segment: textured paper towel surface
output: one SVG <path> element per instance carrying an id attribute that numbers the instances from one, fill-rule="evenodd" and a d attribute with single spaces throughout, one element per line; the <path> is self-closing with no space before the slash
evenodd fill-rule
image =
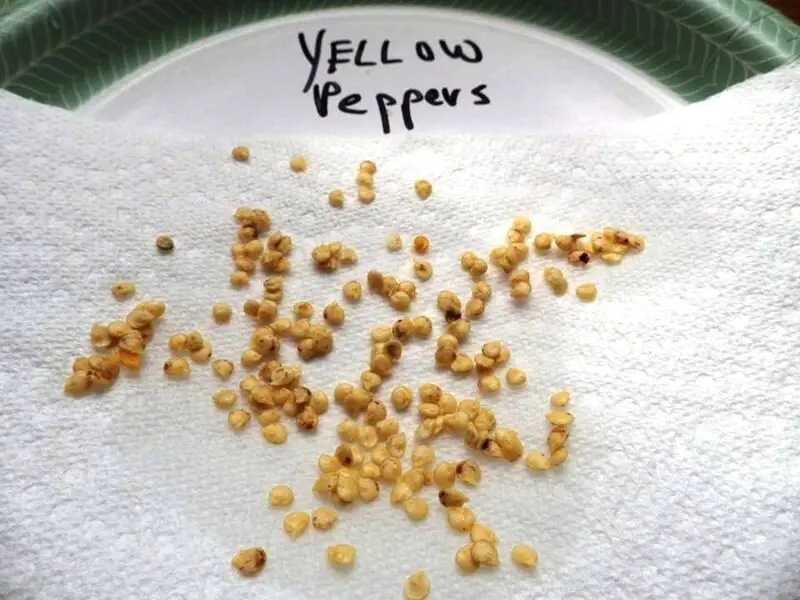
<path id="1" fill-rule="evenodd" d="M 800 72 L 797 68 L 762 77 L 708 102 L 621 132 L 585 137 L 251 140 L 252 164 L 233 164 L 227 155 L 232 142 L 146 137 L 0 94 L 1 320 L 0 408 L 0 585 L 2 598 L 357 598 L 400 598 L 404 576 L 424 567 L 433 583 L 432 598 L 797 599 L 800 595 L 800 454 L 798 336 L 800 329 L 800 253 L 795 237 L 800 221 Z M 540 280 L 541 259 L 530 259 L 535 291 L 527 306 L 513 307 L 499 278 L 486 318 L 475 324 L 468 349 L 495 337 L 511 345 L 512 364 L 529 372 L 529 385 L 488 400 L 501 422 L 518 428 L 528 449 L 544 445 L 546 398 L 560 387 L 572 390 L 576 420 L 567 465 L 546 475 L 533 475 L 520 464 L 482 462 L 485 482 L 469 494 L 480 521 L 494 528 L 501 540 L 502 567 L 465 578 L 453 567 L 453 554 L 466 540 L 448 529 L 437 505 L 426 522 L 413 524 L 386 499 L 344 511 L 336 528 L 291 542 L 280 529 L 283 512 L 265 507 L 266 491 L 277 482 L 293 485 L 298 511 L 320 505 L 310 492 L 317 454 L 334 448 L 335 405 L 314 437 L 291 432 L 285 447 L 266 446 L 255 427 L 235 436 L 208 397 L 220 385 L 201 367 L 186 382 L 165 381 L 166 335 L 198 327 L 210 340 L 216 357 L 238 358 L 252 325 L 239 313 L 226 328 L 213 325 L 209 312 L 212 301 L 242 302 L 259 294 L 259 282 L 242 292 L 227 287 L 235 206 L 264 206 L 296 243 L 285 303 L 303 299 L 320 306 L 339 297 L 341 284 L 374 268 L 409 276 L 412 256 L 387 253 L 382 246 L 387 232 L 429 235 L 436 276 L 421 288 L 414 312 L 435 314 L 434 293 L 446 287 L 465 294 L 470 284 L 456 264 L 459 251 L 486 251 L 502 242 L 511 215 L 531 216 L 536 230 L 574 231 L 616 224 L 645 234 L 649 248 L 616 268 L 566 269 L 570 282 L 597 281 L 600 293 L 594 305 L 551 296 Z M 113 301 L 108 286 L 118 278 L 136 281 L 139 299 L 160 298 L 169 305 L 140 377 L 123 377 L 105 397 L 64 399 L 60 388 L 74 356 L 87 353 L 90 323 L 122 317 L 132 304 Z M 330 358 L 304 367 L 309 387 L 330 390 L 339 379 L 356 379 L 367 360 L 367 328 L 397 317 L 381 300 L 368 296 L 349 312 Z M 432 369 L 431 344 L 415 343 L 387 386 L 435 380 L 460 397 L 475 396 L 474 381 L 453 379 Z M 313 245 L 339 239 L 359 250 L 358 265 L 322 278 L 309 265 Z M 268 568 L 255 580 L 242 580 L 228 565 L 237 547 L 262 544 L 269 552 Z M 378 162 L 377 201 L 366 207 L 352 201 L 355 165 L 366 157 Z M 335 573 L 325 565 L 324 547 L 345 541 L 358 547 L 357 567 L 350 573 Z M 535 574 L 517 571 L 507 558 L 511 543 L 531 542 L 542 558 Z M 433 181 L 436 192 L 426 203 L 412 197 L 412 182 L 420 176 Z M 162 231 L 174 235 L 177 248 L 171 256 L 157 256 L 152 241 Z M 332 186 L 348 191 L 346 209 L 333 211 L 323 199 Z M 308 173 L 290 174 L 286 159 L 295 151 L 309 156 Z M 456 459 L 466 454 L 460 442 L 442 440 L 438 457 Z"/>

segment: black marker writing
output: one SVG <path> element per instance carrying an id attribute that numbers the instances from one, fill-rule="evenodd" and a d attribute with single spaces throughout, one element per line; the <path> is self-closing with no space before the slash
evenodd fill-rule
<path id="1" fill-rule="evenodd" d="M 316 83 L 320 64 L 327 63 L 327 75 L 334 75 L 346 65 L 365 68 L 402 63 L 404 59 L 399 55 L 392 52 L 392 42 L 387 39 L 381 41 L 379 52 L 370 52 L 371 44 L 369 40 L 336 39 L 326 43 L 326 29 L 319 29 L 315 35 L 312 49 L 304 32 L 298 32 L 298 42 L 303 55 L 309 64 L 309 71 L 302 93 L 312 92 L 314 107 L 320 118 L 328 118 L 333 106 L 340 114 L 361 115 L 370 113 L 369 102 L 365 106 L 363 94 L 357 93 L 344 93 L 342 85 L 333 80 Z M 415 127 L 413 106 L 421 104 L 436 107 L 444 106 L 457 107 L 461 98 L 462 88 L 442 86 L 423 89 L 409 87 L 400 94 L 382 92 L 375 94 L 374 101 L 383 132 L 389 134 L 392 129 L 390 108 L 399 105 L 403 127 L 411 132 Z M 436 50 L 432 44 L 424 40 L 417 41 L 413 48 L 417 59 L 425 63 L 432 63 L 438 59 L 462 61 L 469 64 L 481 63 L 484 54 L 476 42 L 466 39 L 459 43 L 451 43 L 439 38 Z M 491 104 L 486 84 L 479 84 L 469 89 L 469 97 L 476 106 Z"/>

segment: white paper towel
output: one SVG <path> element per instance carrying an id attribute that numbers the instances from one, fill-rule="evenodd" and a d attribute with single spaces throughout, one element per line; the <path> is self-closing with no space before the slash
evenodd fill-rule
<path id="1" fill-rule="evenodd" d="M 569 137 L 189 140 L 142 135 L 0 94 L 1 305 L 0 428 L 0 595 L 4 598 L 400 598 L 405 575 L 425 568 L 433 584 L 432 598 L 726 598 L 795 599 L 800 597 L 800 430 L 798 340 L 800 329 L 800 252 L 795 240 L 800 213 L 800 68 L 790 68 L 749 82 L 703 104 L 611 134 Z M 228 288 L 233 209 L 239 205 L 263 206 L 296 242 L 285 301 L 309 300 L 319 307 L 340 296 L 340 285 L 374 268 L 409 276 L 410 253 L 388 254 L 382 245 L 388 232 L 429 235 L 436 274 L 421 290 L 414 312 L 438 316 L 432 298 L 443 287 L 465 293 L 469 285 L 456 258 L 466 248 L 484 253 L 502 242 L 511 216 L 529 215 L 536 229 L 567 232 L 617 224 L 647 236 L 648 249 L 613 268 L 567 269 L 570 282 L 598 281 L 599 298 L 591 305 L 552 296 L 540 280 L 541 259 L 531 259 L 535 291 L 526 307 L 513 307 L 499 278 L 487 315 L 473 327 L 469 349 L 491 338 L 510 343 L 513 365 L 529 372 L 529 385 L 488 401 L 502 423 L 517 426 L 528 449 L 543 446 L 547 395 L 560 388 L 572 389 L 576 420 L 566 467 L 541 476 L 511 464 L 482 461 L 485 482 L 469 494 L 479 519 L 499 533 L 503 565 L 468 577 L 457 572 L 452 557 L 466 539 L 450 531 L 435 503 L 428 521 L 413 524 L 386 499 L 342 511 L 340 523 L 328 533 L 312 532 L 291 543 L 281 529 L 282 512 L 265 506 L 266 491 L 277 482 L 293 485 L 298 511 L 320 505 L 310 492 L 317 454 L 333 449 L 340 410 L 334 405 L 314 437 L 291 432 L 286 446 L 267 447 L 255 427 L 235 436 L 208 397 L 219 385 L 205 369 L 196 369 L 188 383 L 165 381 L 166 335 L 197 327 L 211 340 L 216 357 L 238 358 L 252 325 L 239 313 L 229 327 L 213 325 L 210 304 L 259 296 L 258 281 L 246 292 Z M 66 399 L 60 389 L 73 357 L 87 352 L 90 323 L 122 317 L 132 304 L 113 301 L 108 286 L 118 278 L 136 281 L 139 299 L 162 298 L 169 305 L 140 377 L 123 377 L 106 396 Z M 331 390 L 336 381 L 356 378 L 367 361 L 367 328 L 397 318 L 382 300 L 368 296 L 349 313 L 330 358 L 304 367 L 310 387 Z M 412 344 L 388 386 L 436 381 L 460 397 L 475 396 L 474 380 L 457 381 L 432 369 L 431 344 Z M 359 251 L 359 264 L 323 278 L 312 271 L 309 252 L 318 242 L 341 240 Z M 237 547 L 263 545 L 270 555 L 267 569 L 254 580 L 242 580 L 228 565 Z M 377 200 L 369 207 L 352 200 L 355 167 L 365 157 L 377 161 Z M 324 548 L 344 541 L 358 547 L 357 569 L 337 574 L 325 565 Z M 542 558 L 536 574 L 519 572 L 507 557 L 512 543 L 531 542 Z M 157 233 L 173 234 L 177 248 L 171 256 L 157 256 L 153 243 Z M 421 176 L 433 182 L 435 195 L 425 203 L 413 197 L 412 183 Z M 232 142 L 251 145 L 251 164 L 233 164 L 228 155 Z M 441 459 L 466 456 L 461 442 L 443 440 L 435 445 Z M 333 186 L 348 190 L 347 207 L 336 211 L 324 199 Z M 292 174 L 286 162 L 294 151 L 310 157 L 308 173 Z"/>

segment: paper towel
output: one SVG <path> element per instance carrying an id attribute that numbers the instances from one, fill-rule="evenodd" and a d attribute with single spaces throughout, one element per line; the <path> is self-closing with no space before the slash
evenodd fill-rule
<path id="1" fill-rule="evenodd" d="M 709 101 L 617 132 L 591 136 L 445 137 L 208 140 L 159 137 L 92 121 L 0 94 L 1 319 L 0 414 L 0 586 L 3 598 L 400 598 L 404 576 L 424 568 L 432 581 L 432 598 L 797 599 L 800 595 L 800 428 L 798 348 L 800 283 L 796 237 L 800 219 L 800 71 L 796 66 L 756 79 Z M 239 435 L 227 431 L 225 413 L 214 409 L 209 396 L 221 384 L 197 366 L 188 382 L 165 381 L 166 336 L 197 327 L 212 341 L 215 356 L 236 360 L 253 325 L 240 313 L 228 327 L 212 324 L 210 304 L 260 296 L 258 280 L 245 292 L 228 288 L 234 209 L 240 205 L 264 206 L 295 244 L 284 304 L 305 299 L 319 308 L 339 297 L 341 285 L 373 268 L 409 277 L 412 255 L 384 250 L 386 233 L 429 235 L 435 278 L 420 286 L 413 312 L 438 316 L 433 297 L 442 288 L 466 294 L 470 283 L 456 264 L 461 250 L 484 253 L 502 242 L 511 216 L 528 215 L 537 231 L 580 231 L 615 224 L 646 235 L 648 248 L 616 267 L 566 268 L 570 282 L 597 281 L 600 293 L 594 305 L 553 296 L 541 281 L 542 258 L 530 259 L 535 291 L 527 305 L 513 307 L 502 279 L 489 277 L 496 288 L 485 317 L 474 324 L 468 350 L 491 338 L 511 346 L 511 364 L 529 372 L 528 386 L 487 400 L 502 423 L 517 427 L 528 450 L 544 447 L 548 395 L 562 387 L 572 391 L 576 419 L 567 465 L 544 475 L 480 458 L 485 481 L 468 495 L 480 521 L 499 533 L 502 566 L 467 577 L 457 572 L 452 559 L 466 538 L 449 530 L 435 499 L 427 522 L 412 523 L 387 499 L 345 510 L 332 532 L 311 531 L 294 543 L 280 530 L 284 511 L 266 507 L 266 493 L 273 484 L 289 483 L 296 492 L 295 510 L 309 510 L 321 504 L 311 493 L 317 454 L 333 450 L 340 409 L 334 405 L 315 436 L 299 435 L 291 424 L 288 444 L 268 447 L 253 426 Z M 73 357 L 88 352 L 88 327 L 123 316 L 132 304 L 113 300 L 108 288 L 118 278 L 137 282 L 137 299 L 160 298 L 169 305 L 140 377 L 123 376 L 106 396 L 66 399 L 60 389 Z M 367 361 L 367 328 L 397 318 L 384 301 L 369 295 L 348 310 L 332 356 L 303 367 L 310 388 L 331 391 L 336 381 L 356 379 Z M 438 382 L 460 398 L 477 396 L 474 380 L 457 380 L 433 369 L 431 342 L 409 344 L 401 366 L 379 395 L 386 400 L 393 385 Z M 322 277 L 310 267 L 310 251 L 319 242 L 340 240 L 359 251 L 359 264 Z M 246 581 L 230 569 L 229 559 L 240 546 L 265 546 L 269 565 L 259 577 Z M 365 158 L 377 162 L 376 203 L 366 207 L 353 200 L 356 164 Z M 358 547 L 357 567 L 350 573 L 333 572 L 325 563 L 325 546 L 348 542 Z M 516 542 L 528 542 L 540 552 L 540 568 L 532 574 L 513 567 L 507 553 Z M 460 459 L 468 453 L 455 439 L 435 442 L 439 459 Z M 426 203 L 414 198 L 413 181 L 421 176 L 433 182 L 434 194 Z M 174 236 L 174 254 L 159 257 L 153 245 L 158 232 Z M 228 157 L 233 143 L 251 146 L 251 164 L 234 164 Z M 347 190 L 347 207 L 335 211 L 324 199 L 334 186 Z M 286 166 L 292 152 L 309 157 L 309 172 L 294 175 Z M 416 416 L 401 418 L 409 433 Z"/>

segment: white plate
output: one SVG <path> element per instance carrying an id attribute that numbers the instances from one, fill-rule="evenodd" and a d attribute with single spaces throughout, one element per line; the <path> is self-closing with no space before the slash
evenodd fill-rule
<path id="1" fill-rule="evenodd" d="M 684 103 L 675 94 L 630 66 L 596 49 L 556 33 L 510 21 L 472 13 L 424 8 L 362 8 L 311 12 L 257 23 L 202 40 L 141 68 L 80 107 L 80 111 L 105 121 L 117 121 L 141 127 L 243 137 L 258 133 L 283 134 L 376 134 L 383 130 L 379 98 L 383 98 L 385 118 L 392 133 L 408 132 L 403 113 L 412 120 L 414 132 L 508 133 L 581 130 L 602 127 L 650 116 Z M 328 117 L 322 118 L 316 108 L 312 90 L 303 92 L 311 68 L 298 42 L 298 34 L 303 32 L 313 52 L 315 37 L 324 28 L 321 64 L 313 81 L 321 87 L 328 81 L 337 83 L 343 91 L 331 99 Z M 364 40 L 363 62 L 379 60 L 383 43 L 387 40 L 387 57 L 403 59 L 402 63 L 359 67 L 351 63 L 337 65 L 333 74 L 327 70 L 333 40 L 349 40 L 352 51 Z M 441 48 L 440 39 L 451 47 L 472 40 L 480 49 L 483 58 L 476 64 L 446 57 Z M 416 96 L 410 89 L 428 92 L 432 102 L 442 102 L 442 89 L 461 90 L 453 106 L 411 102 Z M 366 114 L 345 114 L 338 109 L 338 101 L 350 94 L 361 94 L 361 101 L 352 107 L 365 110 Z M 414 53 L 417 42 L 427 42 L 436 55 L 432 62 L 423 61 Z M 472 57 L 475 50 L 464 45 L 464 52 Z M 476 89 L 491 101 L 484 105 Z M 405 94 L 409 99 L 406 112 L 402 110 Z M 355 51 L 343 57 L 353 61 Z"/>

